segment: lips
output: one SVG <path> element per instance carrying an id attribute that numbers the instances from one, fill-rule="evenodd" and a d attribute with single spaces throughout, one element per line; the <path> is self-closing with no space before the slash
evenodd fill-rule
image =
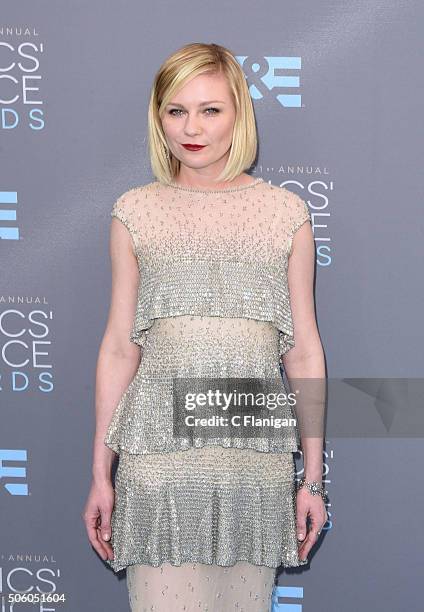
<path id="1" fill-rule="evenodd" d="M 204 148 L 206 146 L 204 145 L 200 145 L 186 144 L 182 144 L 183 147 L 188 150 L 193 151 L 198 151 Z"/>

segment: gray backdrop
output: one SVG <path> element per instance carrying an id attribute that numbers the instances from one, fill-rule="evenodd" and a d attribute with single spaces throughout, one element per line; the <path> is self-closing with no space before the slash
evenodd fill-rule
<path id="1" fill-rule="evenodd" d="M 422 221 L 422 3 L 406 0 L 222 2 L 83 2 L 3 2 L 0 15 L 0 225 L 1 283 L 0 300 L 1 374 L 0 591 L 22 588 L 48 590 L 51 581 L 67 602 L 45 608 L 90 612 L 127 610 L 125 574 L 115 578 L 88 544 L 81 516 L 90 485 L 92 436 L 94 428 L 94 378 L 97 354 L 106 321 L 110 291 L 108 242 L 111 205 L 121 192 L 152 179 L 147 155 L 146 130 L 148 95 L 155 70 L 170 53 L 190 41 L 216 42 L 229 47 L 239 58 L 252 89 L 260 137 L 260 156 L 254 174 L 300 193 L 307 201 L 314 216 L 317 253 L 316 301 L 318 322 L 330 377 L 422 377 L 422 288 L 421 275 L 423 226 Z M 418 485 L 423 457 L 421 438 L 370 438 L 366 437 L 326 439 L 326 473 L 331 519 L 307 569 L 280 573 L 277 610 L 292 612 L 423 609 L 419 589 L 422 572 L 422 488 Z"/>

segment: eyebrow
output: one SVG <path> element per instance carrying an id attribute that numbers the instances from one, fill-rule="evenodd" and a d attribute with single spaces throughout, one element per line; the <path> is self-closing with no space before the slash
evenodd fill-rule
<path id="1" fill-rule="evenodd" d="M 203 106 L 214 103 L 218 103 L 225 104 L 225 102 L 218 100 L 214 100 L 210 101 L 205 101 L 199 104 L 199 106 Z M 180 104 L 176 103 L 170 103 L 166 106 L 175 106 L 179 107 L 184 108 L 184 106 Z"/>

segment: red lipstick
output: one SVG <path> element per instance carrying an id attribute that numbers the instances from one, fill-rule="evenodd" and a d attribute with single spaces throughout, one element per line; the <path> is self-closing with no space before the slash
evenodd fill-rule
<path id="1" fill-rule="evenodd" d="M 204 148 L 206 146 L 204 145 L 197 145 L 186 143 L 181 145 L 187 150 L 194 151 L 198 151 Z"/>

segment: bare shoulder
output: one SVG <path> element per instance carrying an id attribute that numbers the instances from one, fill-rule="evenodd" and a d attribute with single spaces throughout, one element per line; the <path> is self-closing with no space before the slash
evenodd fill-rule
<path id="1" fill-rule="evenodd" d="M 114 200 L 111 211 L 111 215 L 120 218 L 133 214 L 139 207 L 141 202 L 146 200 L 156 187 L 154 182 L 149 183 L 143 184 L 132 187 L 123 192 Z"/>
<path id="2" fill-rule="evenodd" d="M 141 196 L 146 196 L 150 193 L 154 191 L 156 182 L 151 182 L 145 184 L 137 185 L 128 189 L 120 194 L 116 199 L 116 201 L 120 201 L 122 202 L 129 201 L 134 201 Z"/>
<path id="3" fill-rule="evenodd" d="M 268 194 L 269 198 L 275 202 L 279 209 L 283 209 L 283 215 L 286 221 L 293 224 L 293 231 L 300 224 L 307 220 L 311 221 L 311 216 L 308 205 L 304 198 L 287 187 L 272 184 L 268 182 L 264 182 L 264 193 Z"/>
<path id="4" fill-rule="evenodd" d="M 269 182 L 264 182 L 263 184 L 266 191 L 276 199 L 278 199 L 282 204 L 289 205 L 298 205 L 304 201 L 303 197 L 299 195 L 294 191 L 285 186 L 276 185 Z"/>
<path id="5" fill-rule="evenodd" d="M 138 185 L 128 189 L 116 198 L 110 211 L 111 217 L 117 219 L 126 227 L 130 234 L 132 239 L 134 253 L 136 254 L 139 246 L 139 235 L 143 217 L 143 203 L 150 201 L 149 195 L 154 187 L 154 182 L 145 184 Z"/>

